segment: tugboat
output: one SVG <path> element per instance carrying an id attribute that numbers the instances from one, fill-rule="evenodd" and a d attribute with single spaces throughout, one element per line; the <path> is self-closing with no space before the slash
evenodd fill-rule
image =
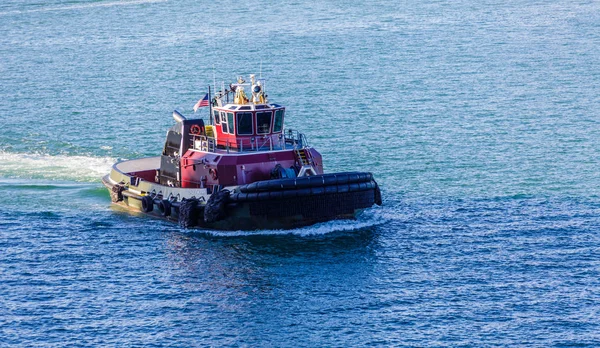
<path id="1" fill-rule="evenodd" d="M 352 219 L 363 210 L 382 203 L 380 190 L 371 173 L 361 172 L 324 173 L 321 153 L 309 145 L 304 134 L 284 127 L 285 107 L 268 101 L 265 91 L 265 81 L 250 74 L 250 84 L 241 79 L 218 92 L 211 99 L 210 92 L 193 107 L 209 106 L 209 125 L 202 119 L 188 119 L 176 110 L 172 114 L 176 123 L 167 131 L 165 144 L 161 156 L 122 161 L 113 165 L 110 173 L 102 178 L 102 182 L 109 190 L 112 202 L 127 208 L 177 221 L 184 229 L 193 227 L 226 230 L 289 229 L 335 219 Z M 250 88 L 250 93 L 246 94 L 245 88 Z"/>

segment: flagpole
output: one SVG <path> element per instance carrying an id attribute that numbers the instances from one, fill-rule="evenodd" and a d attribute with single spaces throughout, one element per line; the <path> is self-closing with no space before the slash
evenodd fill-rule
<path id="1" fill-rule="evenodd" d="M 213 125 L 213 108 L 211 96 L 211 89 L 209 84 L 208 86 L 208 91 L 209 109 L 209 120 L 210 120 L 209 124 L 212 125 Z"/>

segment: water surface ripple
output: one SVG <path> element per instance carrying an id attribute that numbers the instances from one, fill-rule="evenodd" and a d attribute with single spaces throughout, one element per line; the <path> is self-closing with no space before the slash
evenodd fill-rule
<path id="1" fill-rule="evenodd" d="M 5 0 L 0 5 L 0 327 L 0 345 L 13 346 L 523 346 L 600 346 L 600 180 L 599 161 L 600 113 L 600 5 L 592 1 L 438 1 L 318 2 L 289 1 L 227 4 L 153 0 L 41 1 Z M 184 230 L 170 223 L 111 208 L 109 196 L 98 180 L 116 160 L 158 154 L 174 108 L 191 117 L 193 104 L 206 92 L 206 85 L 261 71 L 271 100 L 288 106 L 287 127 L 305 131 L 311 144 L 323 153 L 326 171 L 372 170 L 383 190 L 384 206 L 366 212 L 356 221 L 336 221 L 289 231 L 224 232 Z"/>

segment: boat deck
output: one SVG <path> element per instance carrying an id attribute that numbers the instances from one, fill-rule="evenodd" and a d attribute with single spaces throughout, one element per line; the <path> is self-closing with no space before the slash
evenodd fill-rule
<path id="1" fill-rule="evenodd" d="M 149 157 L 125 161 L 115 164 L 114 168 L 123 174 L 140 172 L 159 169 L 160 165 L 160 156 L 154 157 Z"/>

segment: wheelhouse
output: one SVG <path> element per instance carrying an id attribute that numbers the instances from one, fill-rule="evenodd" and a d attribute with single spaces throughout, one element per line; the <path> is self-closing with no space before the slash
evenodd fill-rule
<path id="1" fill-rule="evenodd" d="M 217 149 L 223 149 L 239 151 L 281 148 L 284 128 L 285 106 L 269 103 L 264 92 L 264 80 L 256 79 L 254 75 L 250 75 L 252 83 L 248 84 L 240 77 L 237 84 L 231 84 L 229 89 L 219 91 L 212 101 L 210 115 L 214 138 L 214 143 Z M 245 92 L 245 88 L 249 88 L 251 93 L 248 98 Z"/>
<path id="2" fill-rule="evenodd" d="M 281 138 L 283 130 L 285 107 L 275 104 L 242 105 L 228 104 L 223 107 L 213 107 L 213 123 L 216 135 L 216 139 L 217 147 L 229 147 L 237 149 L 247 149 L 254 148 L 267 140 L 271 142 Z"/>

